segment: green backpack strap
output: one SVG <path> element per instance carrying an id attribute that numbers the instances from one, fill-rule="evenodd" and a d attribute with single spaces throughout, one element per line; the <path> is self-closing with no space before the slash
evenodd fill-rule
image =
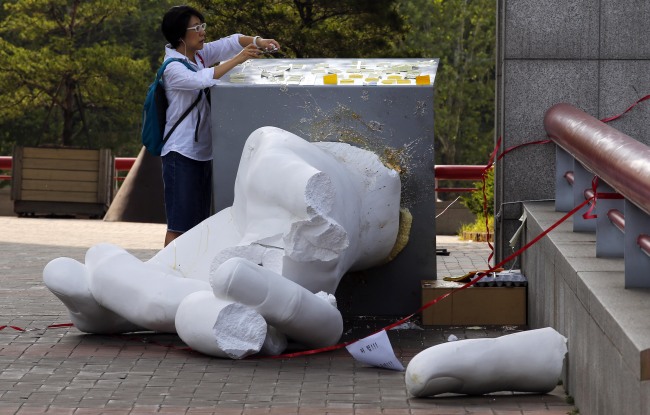
<path id="1" fill-rule="evenodd" d="M 165 143 L 178 126 L 189 114 L 198 104 L 204 91 L 207 97 L 207 92 L 205 92 L 208 88 L 204 90 L 200 90 L 199 94 L 195 100 L 185 111 L 172 127 L 169 131 L 163 138 L 163 143 Z M 161 67 L 157 73 L 156 80 L 162 87 L 162 76 L 167 65 L 170 63 L 175 61 L 183 63 L 187 68 L 196 73 L 196 69 L 191 65 L 186 60 L 178 58 L 171 58 L 164 61 Z M 200 122 L 200 113 L 199 117 L 195 131 L 194 141 L 198 141 L 198 130 Z"/>

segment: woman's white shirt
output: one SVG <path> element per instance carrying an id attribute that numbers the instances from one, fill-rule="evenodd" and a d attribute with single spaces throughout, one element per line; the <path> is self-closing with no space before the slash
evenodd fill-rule
<path id="1" fill-rule="evenodd" d="M 232 58 L 244 48 L 239 43 L 240 34 L 233 35 L 211 42 L 205 43 L 203 49 L 196 54 L 196 64 L 192 62 L 182 54 L 171 48 L 169 44 L 165 47 L 165 60 L 172 58 L 184 59 L 198 71 L 192 72 L 182 62 L 172 62 L 166 68 L 163 75 L 163 82 L 169 104 L 166 115 L 165 136 L 181 116 L 193 103 L 201 90 L 219 84 L 219 80 L 214 79 L 214 65 L 218 62 L 224 61 Z M 207 98 L 203 96 L 197 105 L 176 128 L 163 147 L 161 154 L 163 156 L 172 151 L 178 152 L 186 157 L 200 161 L 212 160 L 212 154 L 211 112 Z M 198 142 L 193 139 L 200 112 L 200 122 L 198 134 Z"/>

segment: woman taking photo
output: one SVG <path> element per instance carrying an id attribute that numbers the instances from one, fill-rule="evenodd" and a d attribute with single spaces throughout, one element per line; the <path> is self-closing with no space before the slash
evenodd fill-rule
<path id="1" fill-rule="evenodd" d="M 252 58 L 258 58 L 263 52 L 277 50 L 281 46 L 274 40 L 236 34 L 210 42 L 206 42 L 204 17 L 199 11 L 189 6 L 174 6 L 163 16 L 162 31 L 168 43 L 165 47 L 165 61 L 171 58 L 182 59 L 189 63 L 195 71 L 191 70 L 181 62 L 171 62 L 165 69 L 163 76 L 164 87 L 169 104 L 166 117 L 165 136 L 170 131 L 186 111 L 198 99 L 197 103 L 170 134 L 161 150 L 167 227 L 164 246 L 168 245 L 171 241 L 209 217 L 212 194 L 212 138 L 210 116 L 209 87 L 217 85 L 221 77 L 236 66 Z"/>

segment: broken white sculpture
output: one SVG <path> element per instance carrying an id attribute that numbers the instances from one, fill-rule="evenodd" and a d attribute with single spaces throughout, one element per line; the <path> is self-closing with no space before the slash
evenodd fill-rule
<path id="1" fill-rule="evenodd" d="M 105 243 L 88 249 L 84 264 L 69 258 L 58 258 L 50 262 L 43 271 L 45 285 L 68 307 L 74 325 L 84 332 L 109 333 L 148 330 L 175 332 L 193 349 L 214 356 L 240 358 L 256 353 L 280 354 L 287 345 L 286 336 L 309 347 L 324 347 L 337 343 L 342 333 L 342 319 L 332 296 L 346 271 L 378 265 L 388 257 L 396 241 L 399 224 L 400 183 L 398 173 L 384 166 L 375 154 L 343 143 L 310 143 L 291 133 L 274 127 L 263 127 L 253 132 L 246 141 L 237 174 L 233 206 L 220 211 L 178 238 L 148 261 L 142 262 L 121 248 Z"/>
<path id="2" fill-rule="evenodd" d="M 406 370 L 405 380 L 408 392 L 417 397 L 428 397 L 446 393 L 477 395 L 501 391 L 548 393 L 555 388 L 561 375 L 564 359 L 567 352 L 567 339 L 552 328 L 544 328 L 520 332 L 495 338 L 490 338 L 459 340 L 441 344 L 426 349 L 415 356 L 409 363 Z"/>

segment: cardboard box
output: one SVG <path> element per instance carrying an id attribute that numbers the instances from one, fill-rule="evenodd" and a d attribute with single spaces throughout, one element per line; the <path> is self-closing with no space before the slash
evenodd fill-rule
<path id="1" fill-rule="evenodd" d="M 473 286 L 457 292 L 443 299 L 426 309 L 422 311 L 422 324 L 427 325 L 457 325 L 461 326 L 470 325 L 526 325 L 527 321 L 526 287 L 479 287 Z M 421 284 L 422 290 L 422 305 L 426 304 L 436 298 L 462 286 L 462 284 L 440 280 L 423 280 Z"/>

